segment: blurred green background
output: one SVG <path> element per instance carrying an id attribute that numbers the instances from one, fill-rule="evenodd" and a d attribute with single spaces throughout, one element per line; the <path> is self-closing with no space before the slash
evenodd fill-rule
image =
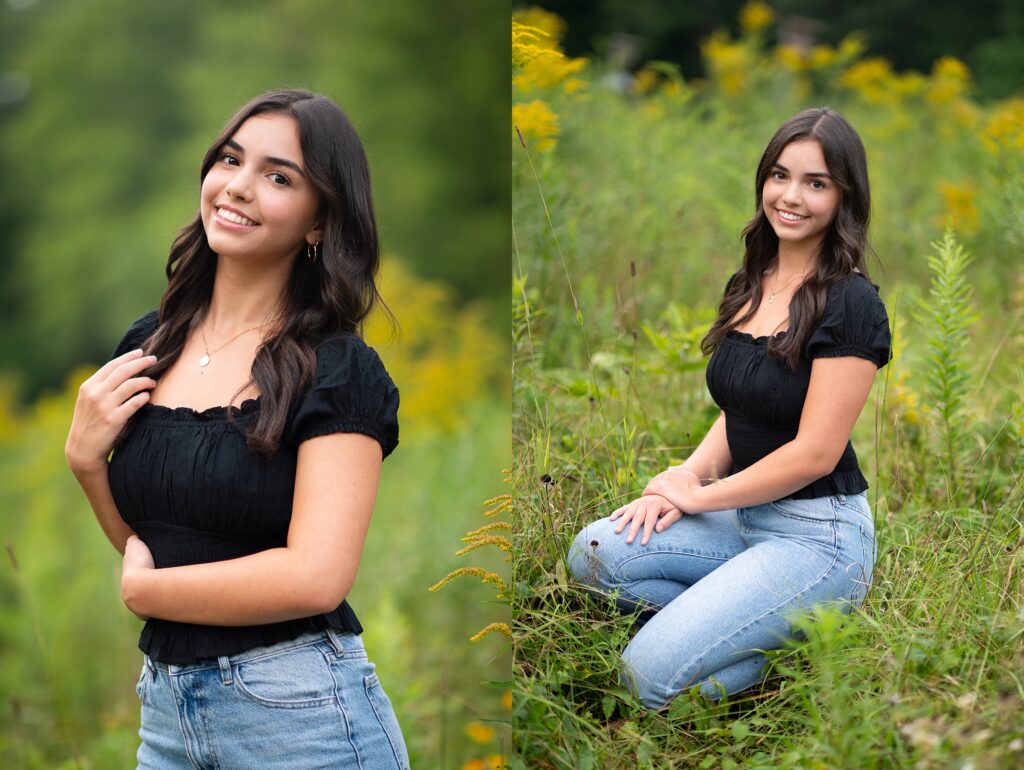
<path id="1" fill-rule="evenodd" d="M 0 566 L 0 768 L 120 768 L 134 766 L 139 706 L 132 687 L 142 662 L 136 645 L 141 624 L 119 602 L 120 558 L 104 538 L 83 495 L 64 464 L 63 450 L 79 383 L 107 359 L 127 325 L 160 302 L 169 243 L 198 206 L 198 163 L 222 124 L 250 97 L 274 87 L 304 87 L 333 97 L 351 117 L 367 148 L 384 250 L 381 291 L 403 329 L 396 338 L 377 317 L 366 332 L 402 391 L 402 446 L 385 465 L 377 508 L 352 599 L 418 767 L 455 768 L 492 761 L 507 745 L 507 687 L 485 683 L 509 679 L 510 661 L 499 634 L 471 644 L 467 637 L 507 612 L 483 585 L 462 579 L 433 596 L 426 589 L 457 565 L 477 565 L 506 574 L 503 554 L 482 549 L 456 558 L 462 534 L 485 523 L 483 502 L 505 491 L 501 470 L 510 466 L 508 302 L 509 290 L 508 9 L 462 0 L 423 4 L 405 0 L 384 3 L 227 1 L 7 0 L 0 10 L 0 285 L 0 529 L 6 553 Z"/>

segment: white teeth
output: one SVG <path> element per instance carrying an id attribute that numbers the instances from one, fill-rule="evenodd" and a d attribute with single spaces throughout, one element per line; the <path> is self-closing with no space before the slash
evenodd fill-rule
<path id="1" fill-rule="evenodd" d="M 788 221 L 799 221 L 808 217 L 790 214 L 786 212 L 778 210 L 779 217 Z"/>
<path id="2" fill-rule="evenodd" d="M 218 208 L 217 211 L 218 216 L 229 221 L 239 224 L 246 225 L 254 225 L 257 223 L 252 220 L 228 210 L 222 208 Z"/>

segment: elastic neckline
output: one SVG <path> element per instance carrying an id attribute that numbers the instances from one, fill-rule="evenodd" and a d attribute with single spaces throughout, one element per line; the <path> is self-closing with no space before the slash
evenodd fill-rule
<path id="1" fill-rule="evenodd" d="M 234 414 L 243 415 L 255 412 L 259 407 L 262 395 L 255 398 L 246 399 L 239 406 L 218 405 L 199 411 L 186 406 L 178 406 L 174 407 L 165 405 L 147 402 L 140 408 L 139 412 L 182 420 L 198 420 L 216 418 L 227 418 L 229 407 Z"/>
<path id="2" fill-rule="evenodd" d="M 748 333 L 734 329 L 730 329 L 726 334 L 727 337 L 732 336 L 737 339 L 759 345 L 765 345 L 770 338 L 780 339 L 787 334 L 788 330 L 784 330 L 774 335 L 764 335 L 756 337 Z"/>

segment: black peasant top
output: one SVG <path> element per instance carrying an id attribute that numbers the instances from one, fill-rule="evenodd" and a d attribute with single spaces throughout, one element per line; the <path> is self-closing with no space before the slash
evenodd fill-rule
<path id="1" fill-rule="evenodd" d="M 713 351 L 706 369 L 706 380 L 712 398 L 725 414 L 727 439 L 735 473 L 747 468 L 796 437 L 809 384 L 812 359 L 826 357 L 855 356 L 874 362 L 880 369 L 891 360 L 891 339 L 887 313 L 876 286 L 860 273 L 854 272 L 835 283 L 829 290 L 821 323 L 808 335 L 797 370 L 791 372 L 783 361 L 767 354 L 767 336 L 757 337 L 735 330 L 728 331 Z M 848 441 L 842 456 L 833 471 L 786 497 L 802 499 L 839 494 L 855 494 L 869 488 L 860 468 L 852 443 Z M 734 279 L 735 273 L 727 283 L 726 292 Z"/>
<path id="2" fill-rule="evenodd" d="M 110 459 L 108 474 L 112 495 L 121 516 L 151 550 L 157 568 L 227 560 L 286 545 L 292 508 L 298 445 L 306 439 L 335 432 L 358 432 L 379 440 L 386 458 L 398 444 L 398 391 L 375 351 L 354 334 L 342 333 L 320 339 L 316 345 L 316 377 L 309 389 L 291 404 L 278 453 L 269 460 L 247 448 L 242 430 L 254 425 L 260 406 L 260 397 L 230 407 L 237 429 L 228 422 L 226 405 L 200 411 L 147 403 L 139 409 L 134 426 Z M 331 627 L 343 632 L 361 633 L 362 626 L 345 600 L 331 612 L 293 620 L 253 626 L 207 626 L 152 618 L 144 624 L 138 647 L 156 661 L 182 665 L 291 639 L 303 633 Z M 158 310 L 140 317 L 124 335 L 111 358 L 140 347 L 158 325 Z"/>

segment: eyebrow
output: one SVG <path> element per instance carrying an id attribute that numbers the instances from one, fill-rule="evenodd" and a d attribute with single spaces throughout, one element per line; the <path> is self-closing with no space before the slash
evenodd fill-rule
<path id="1" fill-rule="evenodd" d="M 299 165 L 289 160 L 272 156 L 265 156 L 264 161 L 272 165 L 277 165 L 291 168 L 305 178 L 306 174 Z M 225 146 L 230 147 L 243 154 L 245 153 L 244 148 L 234 140 L 230 139 L 225 142 Z"/>
<path id="2" fill-rule="evenodd" d="M 808 172 L 803 175 L 806 177 L 819 177 L 831 180 L 833 179 L 827 172 Z M 781 164 L 776 162 L 773 166 L 773 168 L 777 168 L 788 174 L 790 170 Z"/>

